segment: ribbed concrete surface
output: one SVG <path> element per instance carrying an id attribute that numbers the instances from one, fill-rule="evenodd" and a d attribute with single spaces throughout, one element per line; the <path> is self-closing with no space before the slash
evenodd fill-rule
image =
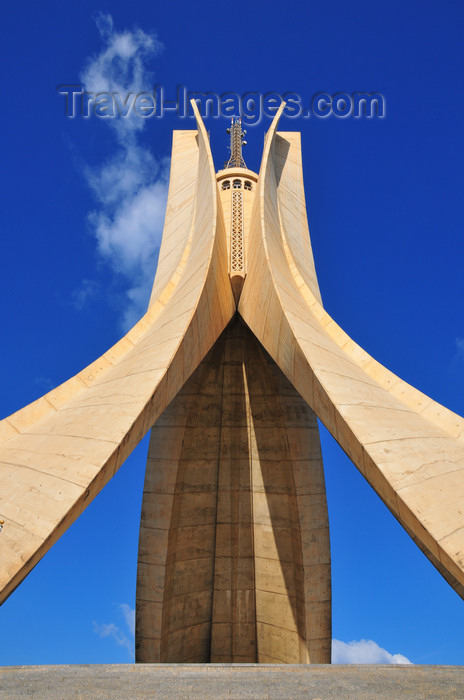
<path id="1" fill-rule="evenodd" d="M 227 664 L 193 665 L 127 664 L 120 665 L 31 666 L 0 667 L 0 695 L 3 700 L 26 698 L 38 700 L 60 700 L 71 698 L 98 700 L 102 698 L 128 699 L 149 698 L 175 699 L 194 698 L 231 699 L 259 699 L 352 700 L 372 700 L 380 698 L 398 700 L 406 698 L 423 699 L 451 698 L 457 700 L 464 700 L 464 666 L 322 666 Z"/>

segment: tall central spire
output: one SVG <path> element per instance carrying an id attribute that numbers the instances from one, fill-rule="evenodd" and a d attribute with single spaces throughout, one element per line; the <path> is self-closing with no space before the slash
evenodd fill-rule
<path id="1" fill-rule="evenodd" d="M 242 153 L 242 146 L 246 144 L 244 138 L 246 131 L 242 129 L 241 118 L 237 117 L 233 117 L 231 121 L 231 126 L 226 130 L 230 135 L 230 157 L 225 168 L 241 167 L 246 168 Z"/>

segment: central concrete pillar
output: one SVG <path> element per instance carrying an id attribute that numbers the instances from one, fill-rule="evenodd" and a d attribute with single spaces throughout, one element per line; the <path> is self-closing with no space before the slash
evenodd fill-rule
<path id="1" fill-rule="evenodd" d="M 152 429 L 143 497 L 138 564 L 136 618 L 136 661 L 143 662 L 330 663 L 331 631 L 330 548 L 325 486 L 316 418 L 241 320 L 236 316 L 198 368 Z"/>

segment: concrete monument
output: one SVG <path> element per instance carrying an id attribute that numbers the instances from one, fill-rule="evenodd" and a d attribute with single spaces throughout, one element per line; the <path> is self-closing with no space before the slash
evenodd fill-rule
<path id="1" fill-rule="evenodd" d="M 113 348 L 64 384 L 0 422 L 0 601 L 7 597 L 114 474 L 143 436 L 151 430 L 142 508 L 138 562 L 136 616 L 136 661 L 146 662 L 330 663 L 331 631 L 330 545 L 325 488 L 316 415 L 324 424 L 408 533 L 459 595 L 464 595 L 464 420 L 411 387 L 374 360 L 335 323 L 322 306 L 312 254 L 306 214 L 299 133 L 277 131 L 282 104 L 267 135 L 259 175 L 247 169 L 242 156 L 242 129 L 239 119 L 231 125 L 231 158 L 224 169 L 215 174 L 208 137 L 197 110 L 197 130 L 174 131 L 168 204 L 157 272 L 147 313 Z"/>

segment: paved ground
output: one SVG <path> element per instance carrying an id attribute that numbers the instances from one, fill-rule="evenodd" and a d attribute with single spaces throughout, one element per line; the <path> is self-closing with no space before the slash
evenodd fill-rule
<path id="1" fill-rule="evenodd" d="M 73 698 L 95 700 L 111 698 L 129 700 L 154 698 L 179 700 L 186 698 L 246 700 L 250 699 L 359 700 L 389 699 L 393 700 L 451 698 L 455 700 L 464 700 L 464 666 L 309 666 L 285 665 L 176 665 L 127 664 L 119 665 L 32 666 L 0 667 L 0 699 L 5 700 L 27 698 L 39 700 L 59 700 Z"/>

